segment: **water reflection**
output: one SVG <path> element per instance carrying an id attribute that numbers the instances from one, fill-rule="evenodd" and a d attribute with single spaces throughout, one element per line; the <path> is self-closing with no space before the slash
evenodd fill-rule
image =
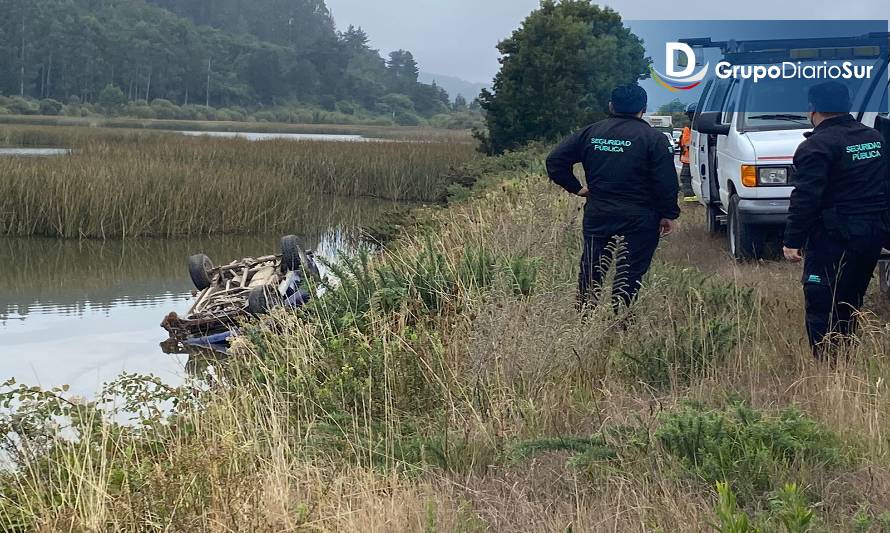
<path id="1" fill-rule="evenodd" d="M 59 148 L 0 148 L 0 157 L 5 156 L 32 157 L 41 157 L 63 155 L 67 155 L 71 151 L 69 149 Z"/>
<path id="2" fill-rule="evenodd" d="M 18 381 L 47 387 L 70 384 L 74 395 L 91 396 L 106 382 L 115 378 L 122 372 L 153 373 L 172 384 L 182 383 L 187 369 L 199 368 L 195 354 L 164 355 L 160 343 L 168 337 L 159 324 L 170 310 L 183 314 L 189 309 L 192 287 L 187 273 L 186 260 L 191 253 L 205 252 L 219 264 L 237 258 L 276 253 L 279 235 L 243 237 L 229 236 L 175 240 L 151 239 L 126 242 L 70 241 L 36 238 L 0 238 L 0 382 L 14 376 Z M 340 200 L 325 203 L 315 219 L 321 223 L 315 225 L 301 224 L 304 243 L 323 257 L 333 258 L 338 251 L 353 249 L 360 239 L 355 227 L 372 219 L 392 204 Z"/>
<path id="3" fill-rule="evenodd" d="M 370 140 L 360 135 L 342 134 L 316 134 L 294 133 L 270 133 L 236 132 L 198 131 L 180 131 L 179 133 L 189 136 L 205 136 L 221 138 L 240 138 L 252 141 L 275 140 L 294 140 L 298 141 L 315 140 L 341 142 L 357 142 Z"/>

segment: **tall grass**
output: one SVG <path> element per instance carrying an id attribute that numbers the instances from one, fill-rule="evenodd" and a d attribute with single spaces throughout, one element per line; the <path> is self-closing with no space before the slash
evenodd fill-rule
<path id="1" fill-rule="evenodd" d="M 82 142 L 71 156 L 47 159 L 1 158 L 0 168 L 0 234 L 22 236 L 34 235 L 73 238 L 128 238 L 148 236 L 179 236 L 274 231 L 292 227 L 305 211 L 325 210 L 322 194 L 404 201 L 436 201 L 444 198 L 448 185 L 456 180 L 457 168 L 475 156 L 472 145 L 422 142 L 380 142 L 354 143 L 226 140 L 172 136 L 139 137 L 137 142 L 110 142 L 103 140 Z"/>
<path id="2" fill-rule="evenodd" d="M 878 518 L 888 509 L 890 449 L 885 428 L 890 427 L 890 345 L 883 324 L 868 317 L 850 361 L 833 367 L 812 362 L 802 341 L 798 287 L 790 266 L 732 264 L 690 215 L 662 249 L 630 323 L 612 315 L 607 301 L 584 319 L 574 311 L 574 280 L 580 248 L 578 202 L 546 185 L 537 162 L 491 170 L 497 187 L 479 190 L 471 201 L 429 214 L 430 222 L 379 257 L 361 256 L 339 264 L 340 284 L 300 315 L 278 314 L 266 323 L 249 325 L 231 363 L 220 367 L 218 388 L 171 390 L 127 376 L 113 391 L 132 400 L 131 411 L 152 400 L 177 398 L 177 414 L 164 422 L 148 410 L 139 426 L 117 426 L 90 406 L 82 409 L 28 388 L 2 396 L 20 403 L 17 417 L 3 419 L 17 462 L 15 471 L 0 476 L 0 523 L 8 529 L 60 531 L 98 530 L 563 531 L 702 531 L 714 523 L 746 523 L 761 530 L 780 530 L 791 520 L 815 530 L 842 531 Z M 38 422 L 58 419 L 66 414 L 80 438 Z"/>

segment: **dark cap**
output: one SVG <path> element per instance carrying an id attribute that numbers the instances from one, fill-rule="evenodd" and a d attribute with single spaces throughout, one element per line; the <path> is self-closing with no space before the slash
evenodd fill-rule
<path id="1" fill-rule="evenodd" d="M 830 81 L 814 85 L 808 90 L 808 102 L 810 103 L 812 111 L 826 113 L 849 113 L 852 107 L 849 91 L 846 85 L 836 81 Z"/>
<path id="2" fill-rule="evenodd" d="M 611 98 L 612 108 L 615 113 L 624 114 L 636 114 L 642 111 L 646 108 L 648 99 L 646 91 L 637 84 L 620 85 L 614 89 L 611 94 Z"/>

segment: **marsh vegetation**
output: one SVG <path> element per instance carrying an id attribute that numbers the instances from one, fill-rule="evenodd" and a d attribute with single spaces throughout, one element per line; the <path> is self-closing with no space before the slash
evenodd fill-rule
<path id="1" fill-rule="evenodd" d="M 188 138 L 179 135 L 129 130 L 19 128 L 0 130 L 0 142 L 25 145 L 61 145 L 75 149 L 69 156 L 55 159 L 0 158 L 0 234 L 11 236 L 45 236 L 71 238 L 115 238 L 158 237 L 267 232 L 300 227 L 313 211 L 324 210 L 327 196 L 364 197 L 398 201 L 435 202 L 444 199 L 462 164 L 476 157 L 473 144 L 463 143 L 381 141 L 362 143 L 275 140 L 253 143 L 242 139 Z"/>

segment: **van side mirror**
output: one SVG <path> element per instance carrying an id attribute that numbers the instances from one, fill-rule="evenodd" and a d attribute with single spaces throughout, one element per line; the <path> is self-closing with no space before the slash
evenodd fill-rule
<path id="1" fill-rule="evenodd" d="M 716 111 L 708 111 L 699 113 L 692 128 L 701 133 L 713 135 L 728 135 L 730 128 L 730 124 L 720 124 L 722 112 Z"/>

